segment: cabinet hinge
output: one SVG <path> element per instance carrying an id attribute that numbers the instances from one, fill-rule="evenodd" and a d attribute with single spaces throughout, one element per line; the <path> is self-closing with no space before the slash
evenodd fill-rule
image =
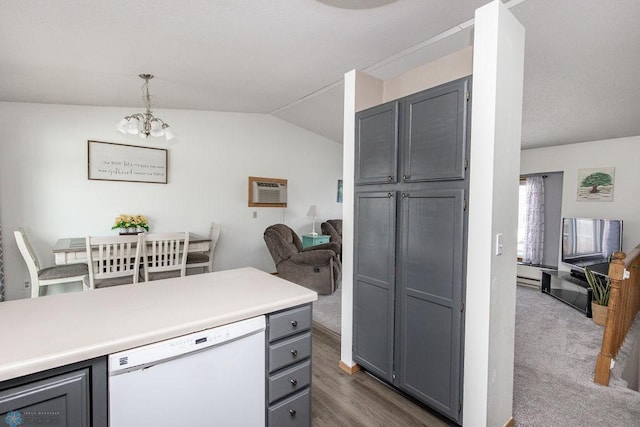
<path id="1" fill-rule="evenodd" d="M 458 412 L 460 413 L 462 409 L 462 403 L 460 400 L 458 403 Z"/>
<path id="2" fill-rule="evenodd" d="M 464 169 L 467 170 L 469 166 L 469 161 L 470 160 L 466 159 L 464 161 Z"/>
<path id="3" fill-rule="evenodd" d="M 468 206 L 467 205 L 467 200 L 465 199 L 463 199 L 463 210 L 466 211 Z"/>
<path id="4" fill-rule="evenodd" d="M 465 307 L 465 306 L 464 302 L 461 302 L 461 307 L 460 311 L 463 312 Z"/>
<path id="5" fill-rule="evenodd" d="M 467 101 L 470 100 L 470 91 L 467 89 L 465 92 L 465 97 Z"/>

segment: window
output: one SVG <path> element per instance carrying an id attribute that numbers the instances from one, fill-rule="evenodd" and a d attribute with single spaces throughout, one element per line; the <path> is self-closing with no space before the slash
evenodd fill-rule
<path id="1" fill-rule="evenodd" d="M 533 265 L 541 265 L 543 261 L 544 251 L 545 210 L 544 189 L 544 175 L 528 176 L 524 181 L 524 185 L 520 185 L 520 195 L 521 205 L 520 210 L 522 217 L 521 223 L 522 237 L 522 252 L 520 252 L 522 258 L 522 262 Z"/>
<path id="2" fill-rule="evenodd" d="M 526 178 L 521 178 L 519 186 L 519 194 L 518 217 L 517 245 L 517 257 L 519 261 L 522 261 L 525 253 L 525 244 L 526 222 L 526 212 L 527 208 L 526 201 Z"/>
<path id="3" fill-rule="evenodd" d="M 519 193 L 517 243 L 516 249 L 518 262 L 530 265 L 557 268 L 560 257 L 559 253 L 562 224 L 561 208 L 562 204 L 563 172 L 540 172 L 520 177 L 519 186 Z"/>

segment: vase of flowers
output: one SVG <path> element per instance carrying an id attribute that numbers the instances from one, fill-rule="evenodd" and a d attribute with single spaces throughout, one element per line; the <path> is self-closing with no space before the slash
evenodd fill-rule
<path id="1" fill-rule="evenodd" d="M 149 231 L 148 221 L 146 217 L 142 215 L 132 215 L 120 214 L 115 220 L 112 229 L 119 229 L 120 235 L 132 234 L 136 234 L 145 231 Z"/>

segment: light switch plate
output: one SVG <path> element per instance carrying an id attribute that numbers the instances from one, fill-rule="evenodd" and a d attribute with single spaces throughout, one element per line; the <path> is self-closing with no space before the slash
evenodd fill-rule
<path id="1" fill-rule="evenodd" d="M 503 235 L 502 233 L 498 233 L 497 235 L 496 233 L 496 239 L 495 252 L 496 256 L 502 255 L 503 253 Z"/>

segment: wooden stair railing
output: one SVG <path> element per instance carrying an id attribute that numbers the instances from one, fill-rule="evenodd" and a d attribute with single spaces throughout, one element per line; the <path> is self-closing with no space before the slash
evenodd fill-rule
<path id="1" fill-rule="evenodd" d="M 603 338 L 600 352 L 597 357 L 594 379 L 596 383 L 609 386 L 611 362 L 616 356 L 636 315 L 640 309 L 640 244 L 629 253 L 629 257 L 623 252 L 614 252 L 614 258 L 609 267 L 609 277 L 611 281 L 611 290 L 606 323 L 603 334 Z"/>

